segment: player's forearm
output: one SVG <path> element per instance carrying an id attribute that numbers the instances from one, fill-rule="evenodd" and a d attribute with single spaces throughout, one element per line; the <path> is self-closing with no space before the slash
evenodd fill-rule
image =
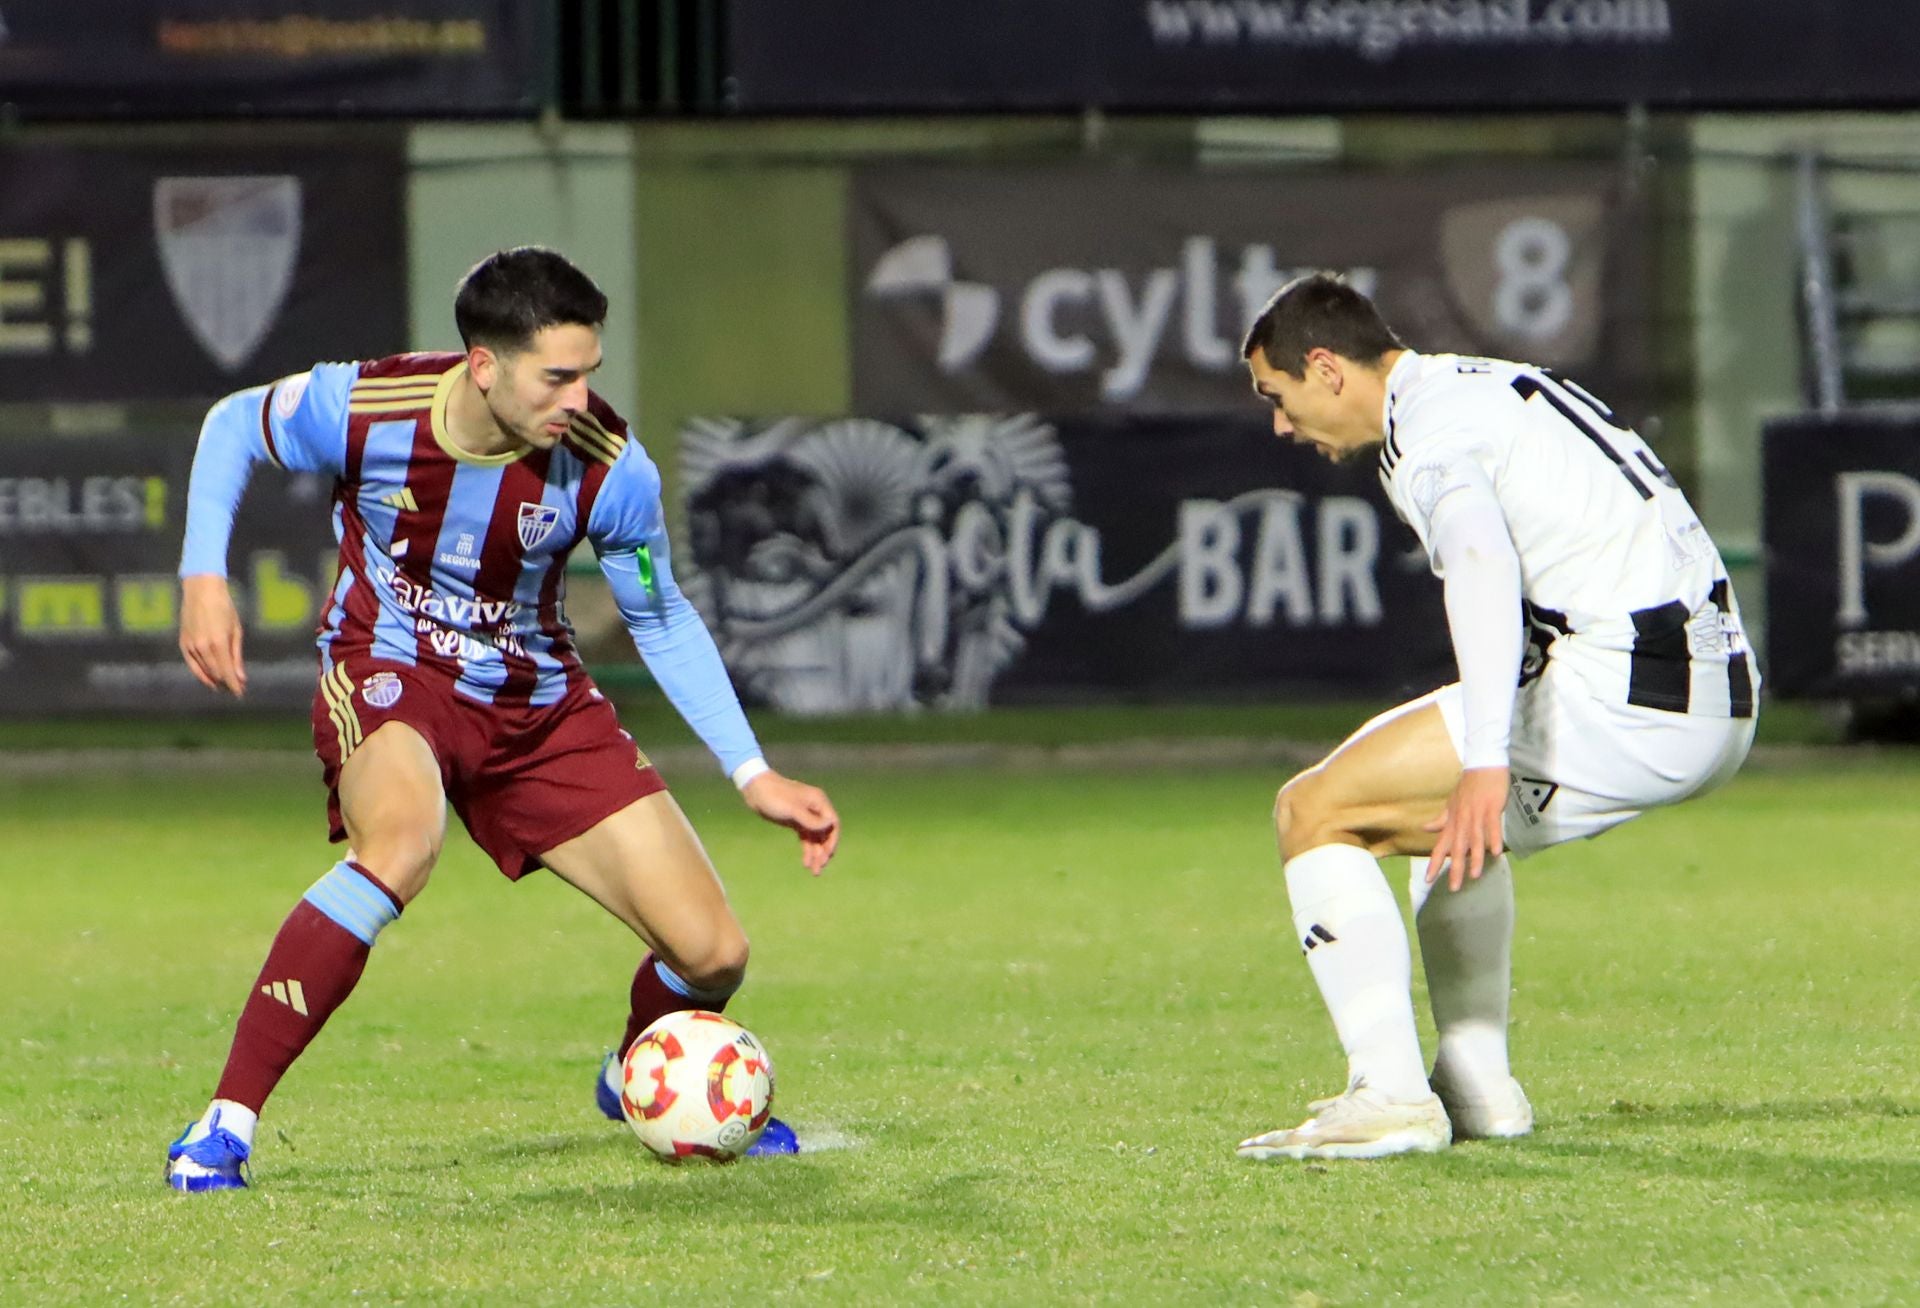
<path id="1" fill-rule="evenodd" d="M 629 626 L 646 666 L 677 711 L 713 753 L 725 771 L 742 785 L 758 770 L 750 766 L 763 757 L 715 643 L 697 611 L 681 596 L 668 615 Z"/>
<path id="2" fill-rule="evenodd" d="M 1443 570 L 1446 611 L 1460 677 L 1466 728 L 1462 762 L 1464 768 L 1503 767 L 1508 764 L 1514 695 L 1525 644 L 1521 619 L 1521 574 L 1519 560 L 1496 504 L 1457 504 L 1436 527 L 1435 546 Z"/>
<path id="3" fill-rule="evenodd" d="M 265 388 L 254 388 L 230 395 L 213 406 L 203 424 L 192 468 L 187 501 L 186 526 L 179 575 L 227 575 L 227 555 L 235 517 L 255 463 L 265 458 L 258 431 Z"/>
<path id="4" fill-rule="evenodd" d="M 670 578 L 654 577 L 651 589 L 629 565 L 630 559 L 602 560 L 617 605 L 643 661 L 671 704 L 740 786 L 764 768 L 761 751 L 711 635 L 699 613 L 671 583 Z"/>

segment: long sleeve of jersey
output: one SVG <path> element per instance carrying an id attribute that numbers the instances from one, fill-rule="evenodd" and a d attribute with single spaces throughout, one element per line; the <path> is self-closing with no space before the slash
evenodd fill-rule
<path id="1" fill-rule="evenodd" d="M 1430 509 L 1432 559 L 1443 583 L 1445 606 L 1462 687 L 1466 731 L 1462 762 L 1464 768 L 1507 767 L 1516 686 L 1525 644 L 1521 613 L 1521 568 L 1500 505 L 1483 471 L 1464 458 L 1450 465 L 1448 485 Z"/>
<path id="2" fill-rule="evenodd" d="M 258 432 L 260 411 L 268 390 L 263 386 L 229 395 L 213 406 L 203 423 L 190 476 L 185 535 L 179 572 L 182 577 L 203 574 L 226 576 L 228 548 L 237 511 L 256 464 L 268 459 Z"/>
<path id="3" fill-rule="evenodd" d="M 230 394 L 212 407 L 203 423 L 190 478 L 180 575 L 226 575 L 228 553 L 235 517 L 255 467 L 264 462 L 292 471 L 338 473 L 344 461 L 346 402 L 358 367 L 332 363 L 265 385 Z"/>
<path id="4" fill-rule="evenodd" d="M 639 452 L 631 448 L 621 464 L 638 461 L 632 470 L 618 465 L 599 494 L 590 516 L 589 533 L 619 611 L 646 666 L 676 710 L 712 752 L 728 774 L 738 777 L 743 766 L 761 760 L 762 754 L 715 643 L 701 615 L 675 584 L 658 492 L 658 475 Z"/>

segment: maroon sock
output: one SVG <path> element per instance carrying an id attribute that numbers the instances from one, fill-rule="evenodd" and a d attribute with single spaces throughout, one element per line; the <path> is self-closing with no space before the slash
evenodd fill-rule
<path id="1" fill-rule="evenodd" d="M 230 1053 L 214 1097 L 235 1101 L 258 1113 L 282 1076 L 353 989 L 362 974 L 371 946 L 303 898 L 287 917 L 271 945 L 265 963 L 241 1012 Z M 359 864 L 346 864 L 374 885 L 399 911 L 399 900 Z"/>
<path id="2" fill-rule="evenodd" d="M 630 990 L 630 1013 L 626 1029 L 619 1047 L 619 1056 L 623 1058 L 640 1033 L 653 1022 L 668 1013 L 689 1009 L 698 1009 L 715 1012 L 724 1011 L 728 997 L 689 997 L 671 988 L 659 975 L 654 954 L 648 953 L 636 972 Z"/>

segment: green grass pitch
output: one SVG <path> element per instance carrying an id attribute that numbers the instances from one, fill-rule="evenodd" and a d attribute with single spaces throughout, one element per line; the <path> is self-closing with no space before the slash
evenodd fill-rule
<path id="1" fill-rule="evenodd" d="M 543 875 L 511 887 L 457 834 L 425 896 L 381 938 L 362 986 L 267 1106 L 250 1194 L 177 1196 L 161 1184 L 163 1148 L 211 1092 L 237 1010 L 279 919 L 331 859 L 320 835 L 318 780 L 297 768 L 243 774 L 1 776 L 0 1302 L 944 1303 L 1920 1303 L 1919 761 L 1902 754 L 1767 756 L 1725 792 L 1520 868 L 1515 1060 L 1540 1116 L 1531 1140 L 1464 1145 L 1436 1156 L 1342 1165 L 1246 1164 L 1232 1153 L 1241 1136 L 1291 1122 L 1343 1079 L 1337 1048 L 1291 934 L 1266 818 L 1278 773 L 1250 770 L 851 771 L 827 776 L 849 825 L 841 858 L 818 882 L 801 872 L 788 837 L 751 819 L 721 780 L 674 778 L 755 941 L 753 974 L 733 1010 L 773 1051 L 781 1111 L 820 1152 L 723 1168 L 660 1166 L 590 1107 L 590 1077 L 620 1022 L 637 943 L 581 896 Z"/>

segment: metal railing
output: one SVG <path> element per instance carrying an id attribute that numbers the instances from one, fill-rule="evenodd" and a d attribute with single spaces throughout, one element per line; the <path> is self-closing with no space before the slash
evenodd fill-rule
<path id="1" fill-rule="evenodd" d="M 556 45 L 555 96 L 560 112 L 572 118 L 624 117 L 718 112 L 725 107 L 724 53 L 726 0 L 560 0 L 552 6 Z"/>
<path id="2" fill-rule="evenodd" d="M 1807 403 L 1817 412 L 1828 415 L 1861 403 L 1920 403 L 1920 360 L 1910 347 L 1920 328 L 1920 287 L 1885 265 L 1887 248 L 1912 249 L 1920 223 L 1920 212 L 1891 210 L 1845 211 L 1833 203 L 1827 183 L 1834 162 L 1807 148 L 1794 158 L 1795 206 L 1800 321 Z"/>
<path id="3" fill-rule="evenodd" d="M 1796 160 L 1797 224 L 1801 266 L 1800 287 L 1803 339 L 1807 351 L 1808 383 L 1814 407 L 1823 414 L 1834 414 L 1845 404 L 1845 380 L 1834 287 L 1829 226 L 1818 153 L 1803 149 Z"/>

